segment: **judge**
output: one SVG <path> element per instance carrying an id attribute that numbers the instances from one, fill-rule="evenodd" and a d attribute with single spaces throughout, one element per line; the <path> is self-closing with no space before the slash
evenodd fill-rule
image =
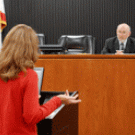
<path id="1" fill-rule="evenodd" d="M 116 32 L 117 36 L 109 38 L 105 41 L 105 45 L 102 51 L 101 50 L 101 54 L 118 54 L 122 55 L 120 54 L 131 53 L 135 53 L 135 38 L 130 37 L 131 33 L 131 29 L 130 26 L 125 23 L 121 23 L 123 24 L 119 24 L 117 27 L 117 28 Z"/>

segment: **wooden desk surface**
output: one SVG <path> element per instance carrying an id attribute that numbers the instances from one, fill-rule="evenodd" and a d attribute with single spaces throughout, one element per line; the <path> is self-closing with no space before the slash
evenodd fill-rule
<path id="1" fill-rule="evenodd" d="M 98 54 L 99 55 L 85 54 L 79 54 L 73 55 L 75 54 L 70 55 L 72 54 L 68 55 L 69 54 L 65 55 L 57 55 L 53 54 L 55 55 L 41 55 L 40 54 L 39 59 L 135 59 L 135 54 L 129 54 L 131 55 L 126 54 L 122 55 L 111 55 L 113 54 L 108 55 L 104 55 Z"/>
<path id="2" fill-rule="evenodd" d="M 70 91 L 74 91 L 78 90 L 80 99 L 83 101 L 79 105 L 79 135 L 135 135 L 135 55 L 87 55 L 41 55 L 38 60 L 34 65 L 38 67 L 45 67 L 44 78 L 42 88 L 42 90 L 53 91 L 64 91 L 67 89 Z"/>

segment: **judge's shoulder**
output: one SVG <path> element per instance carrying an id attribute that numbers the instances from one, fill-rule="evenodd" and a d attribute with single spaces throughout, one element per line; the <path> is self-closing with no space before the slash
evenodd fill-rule
<path id="1" fill-rule="evenodd" d="M 129 39 L 135 42 L 135 37 L 128 37 Z"/>
<path id="2" fill-rule="evenodd" d="M 115 37 L 111 37 L 106 39 L 105 42 L 113 42 L 117 40 L 117 39 L 116 35 Z"/>

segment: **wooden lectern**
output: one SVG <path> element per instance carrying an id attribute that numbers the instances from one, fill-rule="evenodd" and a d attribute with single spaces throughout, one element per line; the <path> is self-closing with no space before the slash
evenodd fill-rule
<path id="1" fill-rule="evenodd" d="M 78 105 L 66 105 L 66 107 L 63 103 L 62 105 L 46 118 L 38 123 L 37 125 L 38 129 L 38 135 L 78 135 Z M 64 94 L 64 92 L 48 92 L 43 91 L 41 94 L 40 104 L 42 104 L 46 102 L 52 98 L 52 97 L 60 94 Z M 69 92 L 70 96 L 73 96 L 78 93 L 76 91 L 74 92 Z"/>

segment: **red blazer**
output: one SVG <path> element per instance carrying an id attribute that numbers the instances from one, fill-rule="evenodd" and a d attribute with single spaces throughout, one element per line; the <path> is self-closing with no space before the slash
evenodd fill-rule
<path id="1" fill-rule="evenodd" d="M 51 113 L 57 108 L 61 105 L 61 101 L 59 97 L 54 97 L 49 101 L 41 106 L 40 106 L 39 102 L 38 93 L 38 77 L 35 71 L 31 69 L 27 69 L 27 74 L 24 78 L 24 73 L 20 71 L 19 75 L 20 77 L 14 80 L 10 80 L 6 83 L 0 79 L 0 135 L 37 135 L 37 133 L 36 124 L 47 116 Z"/>

